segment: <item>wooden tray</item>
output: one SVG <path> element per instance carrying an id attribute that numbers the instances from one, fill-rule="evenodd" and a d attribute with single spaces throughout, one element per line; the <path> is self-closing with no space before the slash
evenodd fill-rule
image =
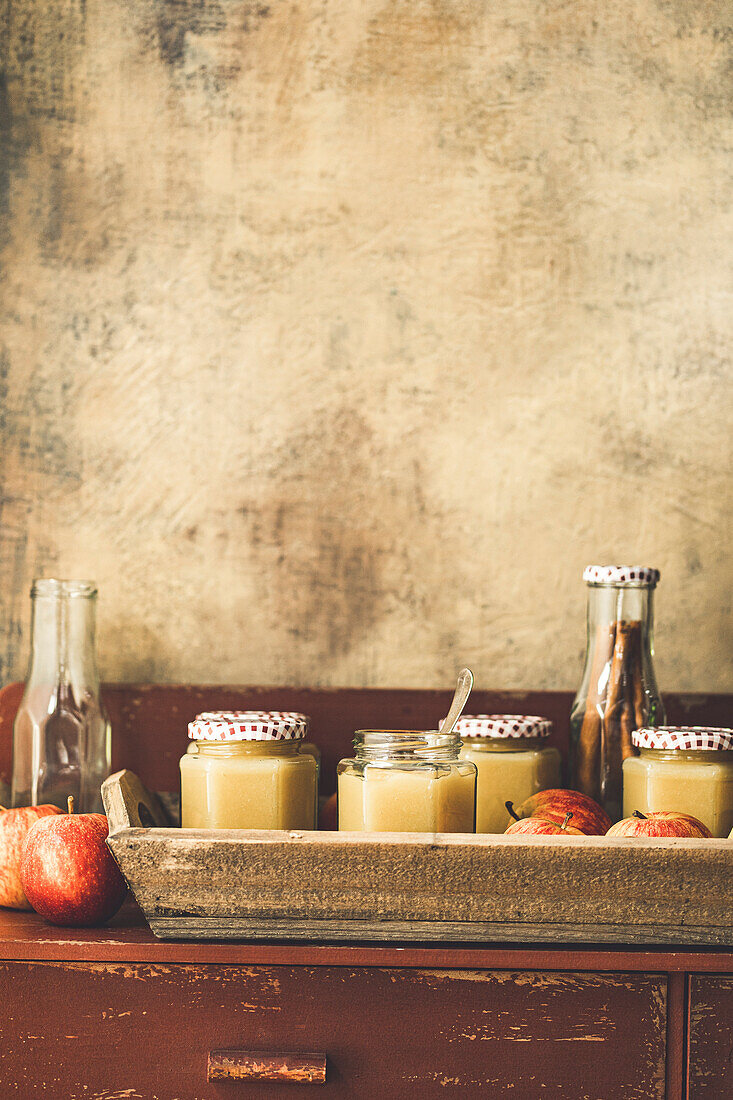
<path id="1" fill-rule="evenodd" d="M 131 772 L 117 772 L 103 784 L 103 798 L 111 829 L 108 843 L 155 935 L 162 938 L 223 940 L 400 941 L 603 943 L 733 946 L 733 841 L 725 840 L 532 837 L 461 834 L 381 834 L 228 830 L 207 831 L 170 828 L 164 807 Z"/>

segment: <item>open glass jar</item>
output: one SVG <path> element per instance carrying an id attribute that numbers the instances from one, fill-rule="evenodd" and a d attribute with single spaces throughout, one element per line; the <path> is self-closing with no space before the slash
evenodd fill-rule
<path id="1" fill-rule="evenodd" d="M 644 726 L 657 726 L 665 721 L 664 709 L 657 685 L 653 662 L 653 596 L 659 577 L 659 570 L 637 566 L 588 566 L 582 576 L 588 587 L 586 656 L 582 680 L 571 711 L 571 785 L 601 803 L 613 821 L 618 820 L 622 812 L 622 765 L 625 758 L 637 754 L 631 739 L 632 730 Z"/>
<path id="2" fill-rule="evenodd" d="M 560 786 L 561 757 L 559 750 L 544 743 L 552 730 L 551 721 L 539 717 L 511 715 L 464 715 L 457 723 L 456 730 L 463 743 L 461 758 L 475 764 L 477 769 L 476 828 L 477 833 L 503 833 L 511 819 L 506 807 L 507 800 L 519 804 L 537 792 Z"/>
<path id="3" fill-rule="evenodd" d="M 181 823 L 184 828 L 220 829 L 315 829 L 317 801 L 317 765 L 314 756 L 299 751 L 308 726 L 304 715 L 282 712 L 206 712 L 189 724 L 188 731 L 195 748 L 184 755 L 180 761 L 181 783 Z"/>
<path id="4" fill-rule="evenodd" d="M 625 818 L 637 811 L 644 813 L 670 811 L 692 815 L 708 827 L 714 837 L 727 837 L 733 827 L 733 729 L 690 727 L 660 727 L 639 729 L 631 735 L 640 756 L 626 758 L 623 767 L 623 810 Z"/>
<path id="5" fill-rule="evenodd" d="M 475 828 L 476 767 L 472 762 L 460 760 L 460 741 L 454 733 L 447 736 L 431 731 L 362 730 L 356 732 L 354 739 L 355 758 L 341 760 L 338 766 L 338 810 L 340 830 L 378 832 L 473 832 Z"/>

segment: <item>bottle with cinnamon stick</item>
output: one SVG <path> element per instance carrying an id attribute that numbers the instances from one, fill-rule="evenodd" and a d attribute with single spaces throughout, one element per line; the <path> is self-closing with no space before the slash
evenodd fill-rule
<path id="1" fill-rule="evenodd" d="M 660 576 L 657 569 L 637 566 L 588 566 L 582 576 L 588 587 L 587 626 L 587 649 L 582 681 L 571 711 L 571 782 L 574 787 L 600 802 L 614 822 L 622 817 L 622 766 L 624 758 L 637 754 L 631 739 L 632 730 L 642 727 L 653 727 L 665 724 L 665 712 L 656 681 L 653 662 L 653 593 Z"/>

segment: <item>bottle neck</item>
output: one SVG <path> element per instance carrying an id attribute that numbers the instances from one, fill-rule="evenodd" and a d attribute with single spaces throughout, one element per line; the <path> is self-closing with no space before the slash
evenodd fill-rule
<path id="1" fill-rule="evenodd" d="M 31 652 L 28 681 L 50 683 L 76 683 L 95 688 L 99 682 L 95 652 L 95 629 L 96 587 L 88 582 L 44 581 L 35 582 L 31 593 L 32 603 Z"/>
<path id="2" fill-rule="evenodd" d="M 652 695 L 658 696 L 653 663 L 654 650 L 653 637 L 653 610 L 654 590 L 648 587 L 620 587 L 609 585 L 589 585 L 587 609 L 587 644 L 584 683 L 593 670 L 601 674 L 596 687 L 601 695 L 605 692 L 612 658 L 621 661 L 626 667 L 626 675 L 631 681 L 640 680 Z"/>
<path id="3" fill-rule="evenodd" d="M 447 736 L 437 732 L 427 731 L 375 730 L 356 731 L 354 745 L 357 759 L 373 761 L 398 761 L 452 761 L 458 759 L 461 747 L 460 739 L 454 733 Z"/>
<path id="4" fill-rule="evenodd" d="M 587 622 L 589 635 L 600 627 L 620 622 L 638 623 L 643 633 L 651 638 L 653 627 L 653 610 L 654 590 L 649 587 L 632 587 L 596 584 L 588 586 Z"/>

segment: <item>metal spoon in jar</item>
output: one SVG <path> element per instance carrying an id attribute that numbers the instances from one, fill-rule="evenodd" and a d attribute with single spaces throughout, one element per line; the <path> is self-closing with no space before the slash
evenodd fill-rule
<path id="1" fill-rule="evenodd" d="M 457 722 L 463 711 L 474 683 L 474 678 L 470 669 L 464 667 L 459 674 L 455 693 L 449 711 L 440 728 L 441 735 L 448 735 L 452 733 Z"/>

